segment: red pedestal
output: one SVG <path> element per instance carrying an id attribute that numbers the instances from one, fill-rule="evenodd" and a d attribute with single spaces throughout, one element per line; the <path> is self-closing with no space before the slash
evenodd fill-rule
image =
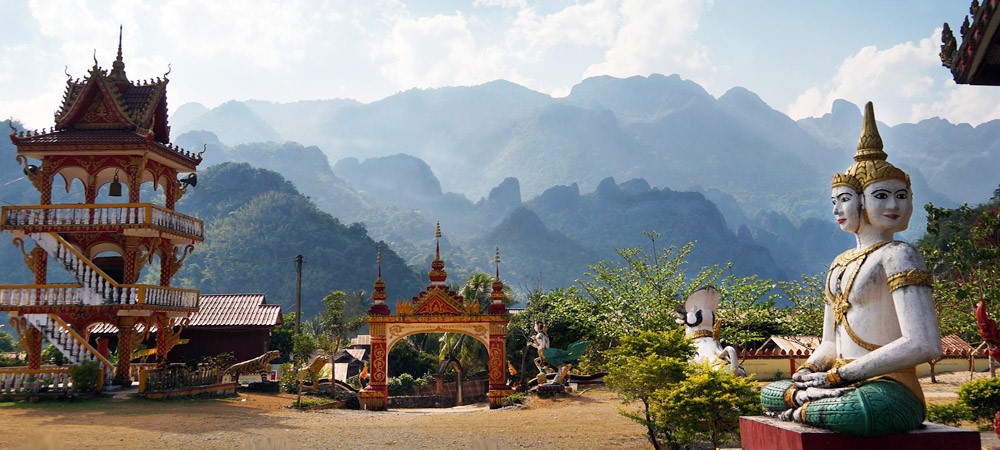
<path id="1" fill-rule="evenodd" d="M 741 445 L 744 450 L 885 450 L 896 449 L 919 450 L 981 450 L 980 437 L 979 432 L 925 422 L 926 428 L 905 433 L 875 437 L 860 437 L 847 435 L 762 416 L 745 416 L 740 418 Z"/>

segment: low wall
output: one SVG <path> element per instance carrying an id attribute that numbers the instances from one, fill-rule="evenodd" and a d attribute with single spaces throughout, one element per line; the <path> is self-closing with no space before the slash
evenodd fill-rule
<path id="1" fill-rule="evenodd" d="M 449 405 L 446 399 L 438 395 L 427 395 L 425 396 L 390 396 L 388 399 L 388 408 L 441 408 L 454 406 L 454 400 L 452 399 Z"/>
<path id="2" fill-rule="evenodd" d="M 147 391 L 139 395 L 148 398 L 162 400 L 181 397 L 190 397 L 202 395 L 217 396 L 229 396 L 236 395 L 237 383 L 233 382 L 204 386 L 200 386 L 160 391 Z"/>

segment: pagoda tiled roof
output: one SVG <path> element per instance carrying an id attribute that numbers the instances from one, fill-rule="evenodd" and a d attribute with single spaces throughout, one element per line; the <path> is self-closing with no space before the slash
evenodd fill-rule
<path id="1" fill-rule="evenodd" d="M 265 294 L 260 293 L 252 294 L 224 294 L 200 295 L 199 311 L 192 315 L 189 327 L 253 326 L 276 326 L 282 323 L 280 305 L 272 305 L 266 304 Z"/>
<path id="2" fill-rule="evenodd" d="M 202 160 L 200 156 L 174 145 L 151 141 L 147 137 L 129 129 L 67 129 L 42 132 L 11 134 L 11 140 L 19 146 L 47 145 L 114 144 L 142 144 L 149 143 L 157 146 L 168 152 L 187 159 L 196 164 Z M 84 153 L 92 150 L 88 148 L 79 150 Z"/>
<path id="3" fill-rule="evenodd" d="M 283 324 L 280 305 L 266 304 L 266 299 L 264 293 L 253 293 L 249 294 L 218 294 L 200 295 L 199 311 L 192 314 L 187 328 L 263 327 L 274 327 Z M 110 334 L 117 333 L 118 329 L 113 324 L 101 323 L 91 329 L 91 333 L 100 334 Z M 152 326 L 151 331 L 156 331 L 156 327 Z"/>

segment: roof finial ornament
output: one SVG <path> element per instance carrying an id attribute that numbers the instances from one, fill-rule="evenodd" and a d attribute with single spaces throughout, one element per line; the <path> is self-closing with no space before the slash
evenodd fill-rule
<path id="1" fill-rule="evenodd" d="M 17 133 L 18 130 L 13 126 L 13 119 L 11 116 L 7 121 L 7 123 L 11 131 L 10 135 L 12 136 Z"/>
<path id="2" fill-rule="evenodd" d="M 203 143 L 203 150 L 197 154 L 198 159 L 202 159 L 202 155 L 207 151 L 207 143 Z M 379 252 L 379 256 L 381 254 L 380 250 Z"/>
<path id="3" fill-rule="evenodd" d="M 496 245 L 496 249 L 495 256 L 494 260 L 496 268 L 496 279 L 499 280 L 499 270 L 500 256 L 499 247 L 500 246 Z"/>
<path id="4" fill-rule="evenodd" d="M 117 55 L 117 59 L 118 61 L 122 61 L 122 41 L 123 27 L 124 26 L 120 25 L 119 36 L 118 50 Z"/>
<path id="5" fill-rule="evenodd" d="M 94 63 L 94 67 L 98 69 L 99 65 L 98 61 L 96 57 L 96 49 L 95 47 L 93 54 Z"/>
<path id="6" fill-rule="evenodd" d="M 167 80 L 167 76 L 171 73 L 172 69 L 170 64 L 168 62 L 168 70 L 163 76 L 164 79 Z"/>
<path id="7" fill-rule="evenodd" d="M 435 235 L 436 243 L 436 247 L 435 260 L 440 260 L 440 239 L 442 236 L 439 220 L 436 224 Z"/>
<path id="8" fill-rule="evenodd" d="M 862 126 L 856 153 L 854 157 L 854 161 L 875 160 L 887 160 L 887 155 L 883 150 L 884 146 L 878 130 L 873 107 L 873 103 L 870 101 L 866 103 Z"/>
<path id="9" fill-rule="evenodd" d="M 68 66 L 64 66 L 64 74 L 68 77 L 68 81 L 71 81 L 73 76 L 68 73 Z"/>

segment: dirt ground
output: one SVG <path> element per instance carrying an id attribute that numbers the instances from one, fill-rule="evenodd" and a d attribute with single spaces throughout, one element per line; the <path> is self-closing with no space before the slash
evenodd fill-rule
<path id="1" fill-rule="evenodd" d="M 535 448 L 558 449 L 650 449 L 640 426 L 617 413 L 621 405 L 614 393 L 595 387 L 561 399 L 541 399 L 530 397 L 525 407 L 493 410 L 482 404 L 446 409 L 404 409 L 376 412 L 347 410 L 297 411 L 288 408 L 295 396 L 289 395 L 242 393 L 237 398 L 159 401 L 140 399 L 98 399 L 72 403 L 46 402 L 35 404 L 0 404 L 0 448 L 49 449 L 99 448 L 104 449 L 222 449 L 393 448 L 420 449 L 458 448 L 485 449 Z M 955 388 L 970 377 L 968 372 L 939 375 L 937 385 L 922 379 L 928 402 L 948 403 L 956 400 Z M 991 431 L 981 433 L 984 448 L 1000 449 L 1000 440 Z"/>

